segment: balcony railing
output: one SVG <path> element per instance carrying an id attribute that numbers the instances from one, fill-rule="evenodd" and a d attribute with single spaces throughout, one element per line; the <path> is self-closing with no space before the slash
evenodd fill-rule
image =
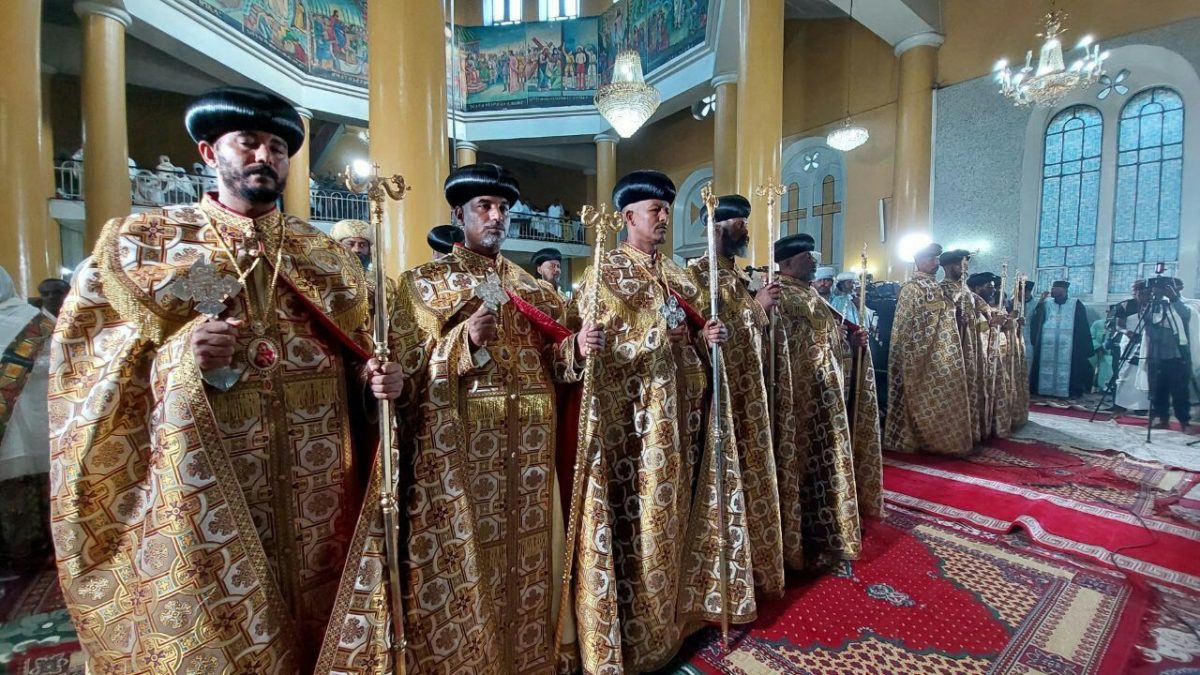
<path id="1" fill-rule="evenodd" d="M 316 189 L 310 192 L 310 210 L 312 219 L 335 222 L 346 219 L 368 220 L 368 202 L 365 194 L 357 194 L 342 190 Z"/>
<path id="2" fill-rule="evenodd" d="M 216 190 L 216 177 L 191 174 L 180 171 L 157 171 L 130 169 L 131 195 L 134 204 L 140 206 L 158 206 L 196 202 L 204 193 Z M 584 228 L 578 220 L 551 217 L 538 214 L 516 213 L 510 215 L 509 238 L 558 243 L 586 244 Z M 368 220 L 367 196 L 337 189 L 313 189 L 310 193 L 310 205 L 311 219 L 334 222 L 345 219 Z M 55 168 L 56 197 L 60 199 L 78 201 L 84 200 L 82 163 L 73 159 L 57 164 Z"/>
<path id="3" fill-rule="evenodd" d="M 143 206 L 152 206 L 196 202 L 206 192 L 216 190 L 216 176 L 189 174 L 181 170 L 171 171 L 157 171 L 129 168 L 132 204 Z M 83 167 L 81 161 L 69 160 L 59 163 L 55 168 L 56 196 L 62 200 L 83 200 Z"/>
<path id="4" fill-rule="evenodd" d="M 542 215 L 518 213 L 510 214 L 509 237 L 514 238 L 561 243 L 586 244 L 586 239 L 583 226 L 578 220 L 552 217 Z"/>

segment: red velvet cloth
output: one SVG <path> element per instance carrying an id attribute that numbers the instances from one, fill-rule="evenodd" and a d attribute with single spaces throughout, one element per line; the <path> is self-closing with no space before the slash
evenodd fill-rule
<path id="1" fill-rule="evenodd" d="M 705 326 L 706 321 L 702 315 L 697 311 L 678 293 L 672 289 L 671 294 L 676 300 L 685 313 L 687 317 L 688 322 L 694 330 L 701 330 Z"/>
<path id="2" fill-rule="evenodd" d="M 568 337 L 573 333 L 554 319 L 510 290 L 505 290 L 516 308 L 527 318 L 536 330 L 555 344 L 557 344 Z"/>

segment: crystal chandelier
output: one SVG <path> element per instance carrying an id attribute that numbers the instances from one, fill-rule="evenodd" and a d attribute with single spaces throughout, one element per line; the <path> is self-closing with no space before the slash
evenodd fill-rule
<path id="1" fill-rule="evenodd" d="M 859 147 L 869 141 L 869 133 L 866 128 L 856 125 L 852 125 L 848 117 L 841 127 L 828 134 L 826 140 L 827 145 L 837 150 L 845 152 Z"/>
<path id="2" fill-rule="evenodd" d="M 634 50 L 621 51 L 615 58 L 612 82 L 599 87 L 594 98 L 594 105 L 622 138 L 629 138 L 650 118 L 658 107 L 660 102 L 660 94 L 655 88 L 645 83 L 639 54 Z"/>
<path id="3" fill-rule="evenodd" d="M 1036 67 L 1032 63 L 1032 51 L 1027 52 L 1025 65 L 1015 72 L 1004 59 L 995 66 L 996 79 L 1000 86 L 1000 92 L 1019 106 L 1035 105 L 1045 107 L 1053 106 L 1071 91 L 1092 85 L 1104 74 L 1103 64 L 1109 52 L 1100 53 L 1099 45 L 1094 44 L 1091 36 L 1085 36 L 1075 48 L 1082 51 L 1081 56 L 1067 67 L 1064 60 L 1063 49 L 1059 36 L 1065 32 L 1063 25 L 1068 14 L 1055 8 L 1051 0 L 1051 9 L 1044 17 L 1044 32 L 1036 35 L 1045 38 Z"/>
<path id="4" fill-rule="evenodd" d="M 850 1 L 849 16 L 851 23 L 849 31 L 846 70 L 845 115 L 843 125 L 826 136 L 826 144 L 839 151 L 846 152 L 862 146 L 869 140 L 869 131 L 864 127 L 851 123 L 850 114 L 850 95 L 851 69 L 853 54 L 853 0 Z"/>

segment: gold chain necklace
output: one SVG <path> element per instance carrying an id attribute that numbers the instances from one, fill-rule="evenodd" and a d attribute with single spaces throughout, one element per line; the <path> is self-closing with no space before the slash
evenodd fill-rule
<path id="1" fill-rule="evenodd" d="M 260 251 L 252 251 L 251 255 L 256 259 L 244 272 L 237 261 L 237 257 L 221 232 L 219 225 L 213 225 L 221 249 L 228 256 L 238 275 L 238 282 L 246 289 L 247 297 L 246 306 L 252 329 L 256 335 L 264 335 L 267 323 L 274 309 L 275 295 L 280 274 L 284 240 L 285 224 L 284 219 L 280 217 L 280 228 L 276 259 L 274 265 L 272 277 L 267 296 L 259 305 L 259 318 L 255 314 L 252 302 L 249 297 L 250 293 L 248 282 L 249 277 L 259 265 L 261 258 L 260 252 L 263 245 L 260 241 Z"/>

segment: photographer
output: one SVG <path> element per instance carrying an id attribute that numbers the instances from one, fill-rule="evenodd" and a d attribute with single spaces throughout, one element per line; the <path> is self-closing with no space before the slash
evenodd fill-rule
<path id="1" fill-rule="evenodd" d="M 1151 407 L 1151 423 L 1159 428 L 1169 428 L 1169 404 L 1185 431 L 1189 423 L 1189 397 L 1191 382 L 1190 345 L 1188 325 L 1192 312 L 1181 299 L 1172 278 L 1159 276 L 1149 279 L 1146 285 L 1151 297 L 1150 305 L 1144 311 L 1144 335 L 1139 355 L 1148 360 Z"/>

